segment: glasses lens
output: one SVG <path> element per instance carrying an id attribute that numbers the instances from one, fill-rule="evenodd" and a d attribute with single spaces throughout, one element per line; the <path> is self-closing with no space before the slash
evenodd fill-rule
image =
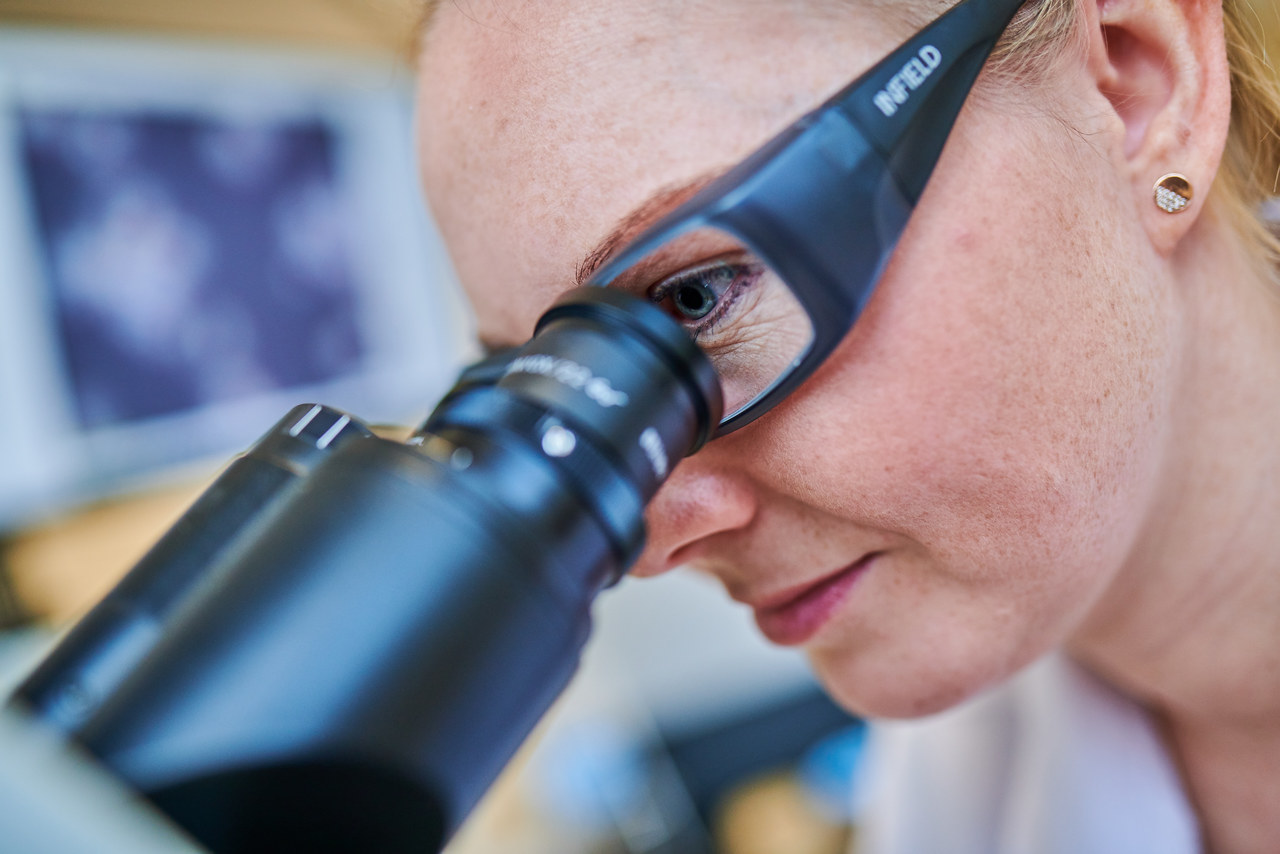
<path id="1" fill-rule="evenodd" d="M 615 275 L 598 283 L 625 290 L 653 301 L 683 325 L 712 362 L 723 386 L 725 419 L 744 410 L 787 375 L 809 349 L 815 334 L 808 314 L 783 279 L 738 238 L 717 228 L 704 227 L 675 236 Z"/>

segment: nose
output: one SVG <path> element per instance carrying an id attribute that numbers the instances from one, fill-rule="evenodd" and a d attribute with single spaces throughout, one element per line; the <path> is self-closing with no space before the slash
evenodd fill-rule
<path id="1" fill-rule="evenodd" d="M 717 542 L 726 542 L 734 532 L 746 532 L 757 512 L 757 494 L 749 478 L 720 457 L 714 445 L 680 463 L 649 505 L 646 515 L 648 543 L 631 573 L 639 577 L 656 576 L 698 557 L 709 555 Z"/>

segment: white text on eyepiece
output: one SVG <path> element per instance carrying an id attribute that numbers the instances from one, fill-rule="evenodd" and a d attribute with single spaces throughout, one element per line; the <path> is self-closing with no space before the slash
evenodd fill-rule
<path id="1" fill-rule="evenodd" d="M 523 373 L 548 377 L 572 389 L 583 392 L 586 396 L 604 408 L 627 406 L 629 399 L 627 394 L 614 388 L 607 378 L 597 376 L 587 367 L 567 359 L 541 354 L 521 356 L 512 361 L 505 371 L 504 376 Z"/>

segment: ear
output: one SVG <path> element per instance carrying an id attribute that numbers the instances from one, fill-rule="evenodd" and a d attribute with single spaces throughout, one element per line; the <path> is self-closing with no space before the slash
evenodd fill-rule
<path id="1" fill-rule="evenodd" d="M 1097 87 L 1125 128 L 1121 158 L 1142 223 L 1158 252 L 1170 255 L 1200 216 L 1221 159 L 1229 128 L 1231 97 L 1229 68 L 1226 57 L 1221 0 L 1082 0 L 1088 33 L 1089 67 Z M 1189 178 L 1194 192 L 1191 204 L 1177 214 L 1168 214 L 1154 204 L 1154 184 L 1167 173 L 1181 173 Z"/>

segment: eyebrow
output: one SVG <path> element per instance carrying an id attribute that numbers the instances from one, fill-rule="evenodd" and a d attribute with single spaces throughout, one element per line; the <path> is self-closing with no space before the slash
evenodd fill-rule
<path id="1" fill-rule="evenodd" d="M 575 286 L 580 287 L 586 284 L 598 269 L 657 221 L 686 202 L 722 174 L 725 170 L 717 169 L 700 175 L 688 181 L 661 189 L 645 200 L 622 218 L 594 248 L 585 255 L 576 267 Z"/>
<path id="2" fill-rule="evenodd" d="M 576 267 L 574 287 L 583 287 L 595 272 L 653 224 L 691 198 L 724 173 L 725 169 L 716 169 L 704 173 L 688 181 L 661 189 L 645 200 L 619 220 L 613 228 L 583 258 Z M 486 357 L 520 345 L 480 336 L 479 342 Z"/>

